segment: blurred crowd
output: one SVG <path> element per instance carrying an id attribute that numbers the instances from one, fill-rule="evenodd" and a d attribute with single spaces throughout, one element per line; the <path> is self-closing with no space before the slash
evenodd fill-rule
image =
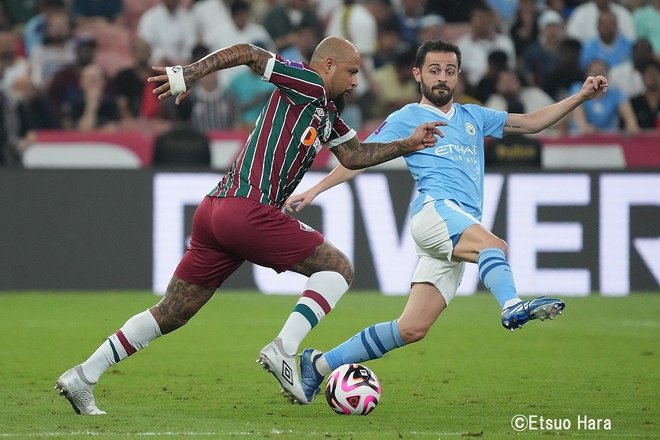
<path id="1" fill-rule="evenodd" d="M 349 124 L 359 130 L 372 130 L 394 109 L 421 98 L 411 71 L 418 42 L 438 38 L 457 42 L 462 51 L 462 79 L 454 97 L 461 103 L 474 102 L 510 112 L 529 112 L 558 100 L 575 91 L 588 75 L 605 75 L 609 80 L 609 93 L 578 108 L 570 120 L 561 121 L 551 130 L 561 135 L 616 131 L 628 135 L 660 127 L 658 112 L 660 97 L 660 0 L 592 1 L 548 0 L 62 0 L 3 0 L 0 4 L 0 164 L 18 163 L 22 152 L 34 140 L 36 131 L 53 129 L 118 131 L 135 129 L 158 132 L 174 129 L 203 136 L 210 131 L 251 128 L 273 86 L 244 66 L 206 76 L 182 106 L 175 106 L 172 100 L 158 101 L 152 92 L 154 85 L 145 81 L 154 65 L 186 65 L 217 49 L 237 43 L 251 43 L 295 60 L 307 62 L 320 39 L 334 34 L 352 40 L 363 57 L 360 84 L 342 114 Z"/>

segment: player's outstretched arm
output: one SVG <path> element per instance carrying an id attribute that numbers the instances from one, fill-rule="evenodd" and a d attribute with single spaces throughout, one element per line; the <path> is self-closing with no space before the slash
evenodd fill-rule
<path id="1" fill-rule="evenodd" d="M 606 78 L 602 76 L 588 77 L 579 91 L 561 101 L 542 108 L 530 113 L 522 114 L 516 114 L 512 113 L 508 115 L 504 128 L 504 133 L 521 133 L 523 134 L 536 133 L 554 124 L 585 102 L 598 96 L 606 92 L 608 84 Z"/>
<path id="2" fill-rule="evenodd" d="M 350 170 L 341 165 L 338 165 L 319 182 L 308 190 L 298 194 L 294 194 L 289 197 L 285 203 L 284 207 L 291 212 L 299 212 L 312 202 L 319 194 L 337 185 L 353 178 L 365 169 L 354 170 Z"/>
<path id="3" fill-rule="evenodd" d="M 442 121 L 435 121 L 422 124 L 417 127 L 409 137 L 403 139 L 399 139 L 388 143 L 377 143 L 373 142 L 365 143 L 361 142 L 356 136 L 344 143 L 338 145 L 331 149 L 343 166 L 351 170 L 356 170 L 379 164 L 404 155 L 410 153 L 421 150 L 428 147 L 434 146 L 437 140 L 436 135 L 444 138 L 444 134 L 437 128 L 448 124 Z"/>
<path id="4" fill-rule="evenodd" d="M 216 51 L 193 63 L 182 67 L 182 84 L 172 84 L 168 76 L 166 67 L 156 66 L 152 67 L 156 74 L 148 78 L 147 82 L 163 83 L 152 92 L 161 100 L 176 94 L 176 104 L 178 104 L 191 93 L 191 86 L 199 79 L 215 71 L 242 65 L 246 65 L 260 75 L 264 74 L 267 62 L 272 56 L 270 52 L 250 44 L 237 44 Z"/>

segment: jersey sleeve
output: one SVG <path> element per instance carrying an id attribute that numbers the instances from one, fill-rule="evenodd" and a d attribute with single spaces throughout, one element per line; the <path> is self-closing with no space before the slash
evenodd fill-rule
<path id="1" fill-rule="evenodd" d="M 276 86 L 284 95 L 288 99 L 294 104 L 304 104 L 322 98 L 325 94 L 321 77 L 304 63 L 296 61 L 283 59 L 281 56 L 274 54 L 268 61 L 262 79 L 270 82 Z"/>
<path id="2" fill-rule="evenodd" d="M 355 130 L 348 126 L 342 118 L 337 114 L 333 123 L 329 139 L 326 143 L 327 148 L 331 149 L 336 146 L 345 142 L 353 138 L 356 134 Z"/>
<path id="3" fill-rule="evenodd" d="M 391 115 L 369 135 L 365 142 L 371 142 L 384 143 L 407 137 L 404 133 L 411 130 L 406 130 L 404 125 L 394 113 L 393 115 Z"/>
<path id="4" fill-rule="evenodd" d="M 495 110 L 484 107 L 480 107 L 483 126 L 483 135 L 499 138 L 502 138 L 504 133 L 504 128 L 508 115 L 506 111 Z"/>

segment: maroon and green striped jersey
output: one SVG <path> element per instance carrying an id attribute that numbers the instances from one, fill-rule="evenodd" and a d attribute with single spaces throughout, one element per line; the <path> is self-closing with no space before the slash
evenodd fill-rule
<path id="1" fill-rule="evenodd" d="M 297 186 L 323 144 L 331 148 L 352 138 L 356 133 L 341 118 L 333 102 L 326 97 L 322 78 L 304 63 L 284 59 L 275 54 L 268 62 L 262 78 L 277 86 L 262 111 L 246 143 L 227 173 L 209 195 L 216 197 L 244 197 L 280 208 Z"/>

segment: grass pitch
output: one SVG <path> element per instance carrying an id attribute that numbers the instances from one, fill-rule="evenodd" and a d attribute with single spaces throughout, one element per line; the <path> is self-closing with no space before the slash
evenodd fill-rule
<path id="1" fill-rule="evenodd" d="M 109 413 L 102 417 L 75 416 L 68 403 L 53 390 L 54 382 L 63 371 L 86 358 L 110 334 L 134 314 L 152 305 L 158 299 L 147 292 L 97 292 L 93 293 L 0 293 L 1 330 L 0 361 L 0 438 L 96 439 L 137 438 L 399 439 L 483 438 L 488 439 L 568 437 L 589 438 L 659 438 L 660 356 L 660 294 L 638 294 L 623 298 L 567 298 L 566 312 L 554 322 L 532 322 L 512 334 L 501 327 L 496 303 L 488 294 L 456 298 L 424 341 L 387 354 L 383 359 L 367 363 L 380 378 L 384 390 L 379 407 L 368 417 L 335 415 L 321 396 L 310 406 L 291 406 L 279 394 L 275 379 L 254 363 L 259 349 L 275 336 L 297 299 L 249 293 L 218 293 L 186 327 L 153 342 L 148 348 L 107 371 L 95 390 L 98 406 Z M 398 317 L 407 298 L 352 292 L 343 297 L 336 310 L 309 335 L 303 345 L 327 350 L 368 325 Z M 512 417 L 522 415 L 533 425 L 519 432 L 512 428 Z"/>

